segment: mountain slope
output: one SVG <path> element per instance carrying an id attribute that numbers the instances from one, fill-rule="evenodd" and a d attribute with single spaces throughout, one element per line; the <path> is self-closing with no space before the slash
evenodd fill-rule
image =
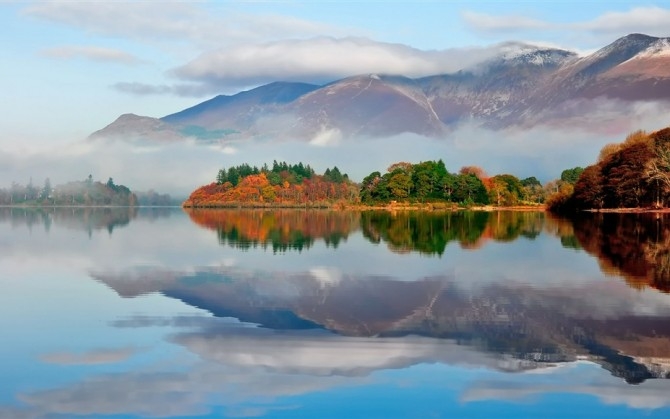
<path id="1" fill-rule="evenodd" d="M 587 56 L 579 57 L 573 52 L 518 43 L 501 44 L 497 56 L 472 68 L 466 68 L 453 74 L 441 74 L 415 79 L 399 76 L 373 74 L 353 76 L 321 86 L 304 83 L 275 82 L 230 96 L 218 96 L 189 108 L 159 119 L 126 115 L 91 136 L 95 138 L 110 137 L 129 139 L 143 138 L 164 141 L 190 137 L 214 142 L 229 137 L 242 138 L 260 137 L 274 139 L 288 138 L 309 140 L 326 131 L 344 137 L 386 137 L 408 132 L 430 137 L 443 137 L 452 127 L 464 122 L 475 122 L 495 129 L 513 126 L 531 127 L 538 124 L 571 125 L 585 114 L 596 111 L 604 100 L 616 100 L 624 103 L 654 101 L 666 102 L 670 111 L 670 38 L 658 38 L 640 34 L 630 34 Z M 626 117 L 625 107 L 617 106 L 611 118 Z"/>
<path id="2" fill-rule="evenodd" d="M 257 118 L 314 90 L 320 86 L 304 83 L 276 82 L 230 96 L 220 95 L 187 109 L 161 118 L 165 122 L 175 124 L 197 125 L 213 129 L 224 129 L 228 128 L 239 129 L 251 127 Z"/>
<path id="3" fill-rule="evenodd" d="M 410 132 L 430 136 L 439 135 L 443 129 L 443 125 L 419 85 L 412 78 L 381 76 L 375 74 L 348 78 L 330 84 L 303 96 L 289 106 L 289 111 L 297 117 L 296 134 L 313 134 L 325 129 L 336 129 L 346 136 L 388 136 L 404 132 Z"/>

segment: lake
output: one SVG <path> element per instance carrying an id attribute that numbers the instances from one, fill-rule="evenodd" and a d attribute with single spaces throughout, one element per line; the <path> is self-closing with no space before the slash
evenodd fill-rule
<path id="1" fill-rule="evenodd" d="M 0 418 L 204 418 L 233 417 L 310 418 L 577 417 L 594 418 L 670 417 L 670 234 L 668 215 L 590 214 L 569 222 L 540 212 L 343 212 L 282 210 L 80 209 L 65 208 L 42 210 L 0 208 L 0 325 L 4 339 L 0 349 Z"/>

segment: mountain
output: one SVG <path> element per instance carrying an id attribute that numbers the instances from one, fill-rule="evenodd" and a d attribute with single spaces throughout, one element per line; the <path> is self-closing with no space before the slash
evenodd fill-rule
<path id="1" fill-rule="evenodd" d="M 603 100 L 614 100 L 629 103 L 640 101 L 670 101 L 670 38 L 660 38 L 639 34 L 632 34 L 619 39 L 591 54 L 581 57 L 570 51 L 512 42 L 500 45 L 497 56 L 475 66 L 450 74 L 441 74 L 414 79 L 398 75 L 371 74 L 348 77 L 322 86 L 292 82 L 275 82 L 230 96 L 221 95 L 176 113 L 159 118 L 124 115 L 106 127 L 92 134 L 90 138 L 148 139 L 162 141 L 172 141 L 190 137 L 204 142 L 235 138 L 312 139 L 324 132 L 343 137 L 386 137 L 408 132 L 430 137 L 444 137 L 456 124 L 471 121 L 496 129 L 511 126 L 529 127 L 537 124 L 570 123 L 584 114 L 597 109 Z"/>

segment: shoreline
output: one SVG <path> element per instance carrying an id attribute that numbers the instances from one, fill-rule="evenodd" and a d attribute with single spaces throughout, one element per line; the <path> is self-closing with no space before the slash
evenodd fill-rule
<path id="1" fill-rule="evenodd" d="M 606 208 L 604 209 L 592 209 L 582 210 L 582 212 L 599 213 L 670 213 L 670 208 Z"/>
<path id="2" fill-rule="evenodd" d="M 505 211 L 528 212 L 546 212 L 546 206 L 542 205 L 531 205 L 525 206 L 521 205 L 506 207 L 502 207 L 488 205 L 482 206 L 461 207 L 455 204 L 441 203 L 411 204 L 401 204 L 395 203 L 383 205 L 344 204 L 322 205 L 313 205 L 307 204 L 297 205 L 293 204 L 259 203 L 229 203 L 231 204 L 209 205 L 182 205 L 182 209 L 191 211 L 204 210 L 251 209 L 258 209 L 275 210 L 284 209 L 307 210 L 359 211 L 368 211 L 372 210 L 383 211 L 441 211 L 445 212 L 466 211 L 480 211 L 484 212 Z"/>

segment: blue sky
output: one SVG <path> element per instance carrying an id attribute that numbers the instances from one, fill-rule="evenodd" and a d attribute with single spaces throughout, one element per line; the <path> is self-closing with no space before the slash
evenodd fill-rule
<path id="1" fill-rule="evenodd" d="M 500 42 L 517 41 L 561 47 L 585 54 L 630 33 L 639 32 L 657 36 L 670 36 L 670 1 L 373 1 L 194 1 L 178 2 L 156 1 L 5 1 L 0 4 L 0 22 L 4 36 L 0 37 L 0 111 L 3 115 L 0 145 L 0 164 L 11 164 L 15 156 L 35 153 L 77 143 L 126 112 L 159 118 L 220 94 L 231 94 L 272 81 L 293 80 L 320 83 L 351 75 L 375 72 L 416 76 L 454 71 L 477 63 L 493 53 Z M 21 174 L 0 170 L 2 187 L 18 176 L 43 176 L 36 170 L 43 162 L 24 163 Z M 87 153 L 78 148 L 68 155 Z"/>

